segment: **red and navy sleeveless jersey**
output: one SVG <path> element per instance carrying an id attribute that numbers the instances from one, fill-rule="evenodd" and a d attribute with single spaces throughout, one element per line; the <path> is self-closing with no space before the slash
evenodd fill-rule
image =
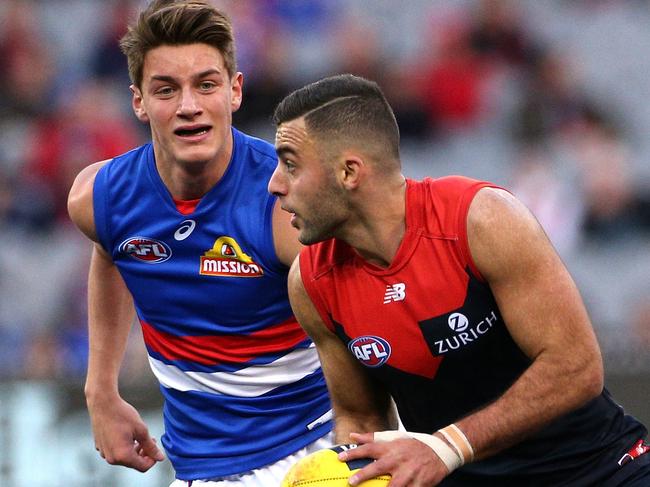
<path id="1" fill-rule="evenodd" d="M 275 462 L 326 434 L 331 428 L 329 399 L 315 348 L 296 321 L 289 306 L 286 280 L 289 269 L 276 258 L 272 232 L 272 211 L 276 199 L 265 189 L 277 162 L 273 146 L 233 129 L 233 154 L 225 174 L 188 215 L 180 213 L 156 169 L 153 149 L 150 143 L 111 160 L 97 174 L 94 186 L 94 207 L 96 226 L 101 245 L 109 252 L 133 297 L 153 372 L 159 380 L 165 401 L 163 444 L 179 479 L 207 479 L 240 473 Z"/>
<path id="2" fill-rule="evenodd" d="M 326 324 L 347 346 L 349 350 L 373 377 L 386 384 L 396 402 L 402 422 L 408 430 L 430 433 L 469 414 L 499 397 L 529 366 L 530 361 L 511 338 L 490 288 L 474 264 L 468 246 L 466 230 L 468 208 L 476 192 L 493 184 L 458 176 L 437 179 L 407 180 L 405 234 L 390 267 L 381 268 L 365 261 L 347 243 L 334 239 L 304 248 L 299 259 L 302 279 L 308 293 Z M 588 471 L 597 455 L 624 452 L 645 433 L 643 426 L 625 415 L 604 390 L 602 395 L 579 410 L 561 418 L 533 437 L 492 458 L 467 465 L 450 476 L 440 485 L 583 485 L 564 482 Z"/>

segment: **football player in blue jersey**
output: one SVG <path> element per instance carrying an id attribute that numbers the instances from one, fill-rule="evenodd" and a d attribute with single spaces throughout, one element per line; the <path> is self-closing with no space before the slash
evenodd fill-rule
<path id="1" fill-rule="evenodd" d="M 316 349 L 294 318 L 287 298 L 287 270 L 301 247 L 289 218 L 266 188 L 277 161 L 274 146 L 232 128 L 232 114 L 242 103 L 243 76 L 236 68 L 233 33 L 229 18 L 205 1 L 153 1 L 141 12 L 120 43 L 128 59 L 133 109 L 137 118 L 150 126 L 152 141 L 127 153 L 88 166 L 77 176 L 69 195 L 68 206 L 71 219 L 94 244 L 89 273 L 89 360 L 85 391 L 97 451 L 109 463 L 146 471 L 165 457 L 137 411 L 120 396 L 117 379 L 135 312 L 142 329 L 152 370 L 159 381 L 165 401 L 162 445 L 175 470 L 174 487 L 206 485 L 277 486 L 290 465 L 307 453 L 330 445 L 331 409 Z"/>

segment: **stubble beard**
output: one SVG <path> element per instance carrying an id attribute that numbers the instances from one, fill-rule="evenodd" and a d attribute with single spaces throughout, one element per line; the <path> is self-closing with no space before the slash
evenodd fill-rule
<path id="1" fill-rule="evenodd" d="M 299 241 L 304 245 L 310 245 L 327 240 L 336 236 L 334 231 L 337 225 L 305 222 L 302 230 L 299 235 Z"/>
<path id="2" fill-rule="evenodd" d="M 299 234 L 299 241 L 304 245 L 309 245 L 327 240 L 336 237 L 340 231 L 346 219 L 347 210 L 346 212 L 345 193 L 339 188 L 330 186 L 318 192 L 314 197 L 314 203 L 308 212 L 309 218 L 303 218 L 302 228 Z"/>

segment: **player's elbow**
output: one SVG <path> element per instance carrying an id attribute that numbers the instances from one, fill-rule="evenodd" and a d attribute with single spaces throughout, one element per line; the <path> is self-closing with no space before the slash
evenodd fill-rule
<path id="1" fill-rule="evenodd" d="M 604 372 L 602 358 L 599 350 L 597 349 L 590 352 L 587 357 L 582 357 L 579 368 L 573 375 L 573 382 L 577 387 L 574 389 L 577 393 L 577 400 L 582 404 L 586 403 L 601 394 L 604 386 Z"/>
<path id="2" fill-rule="evenodd" d="M 604 373 L 602 363 L 602 361 L 600 361 L 598 366 L 594 368 L 587 383 L 591 386 L 588 391 L 592 398 L 598 396 L 602 391 L 604 387 Z"/>

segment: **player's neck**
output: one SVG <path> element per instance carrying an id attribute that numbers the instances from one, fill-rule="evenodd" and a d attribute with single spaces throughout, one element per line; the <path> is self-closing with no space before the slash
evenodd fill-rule
<path id="1" fill-rule="evenodd" d="M 156 167 L 163 182 L 173 197 L 178 200 L 192 200 L 200 198 L 208 192 L 221 178 L 225 172 L 230 159 L 230 154 L 226 157 L 219 157 L 211 161 L 196 161 L 188 162 L 176 161 L 168 162 L 164 157 L 156 158 Z"/>
<path id="2" fill-rule="evenodd" d="M 406 220 L 405 216 L 406 208 L 406 183 L 403 179 L 388 187 L 382 187 L 375 198 L 367 199 L 356 223 L 343 239 L 354 248 L 361 257 L 368 262 L 381 267 L 389 267 L 398 251 L 404 236 L 406 228 Z"/>

